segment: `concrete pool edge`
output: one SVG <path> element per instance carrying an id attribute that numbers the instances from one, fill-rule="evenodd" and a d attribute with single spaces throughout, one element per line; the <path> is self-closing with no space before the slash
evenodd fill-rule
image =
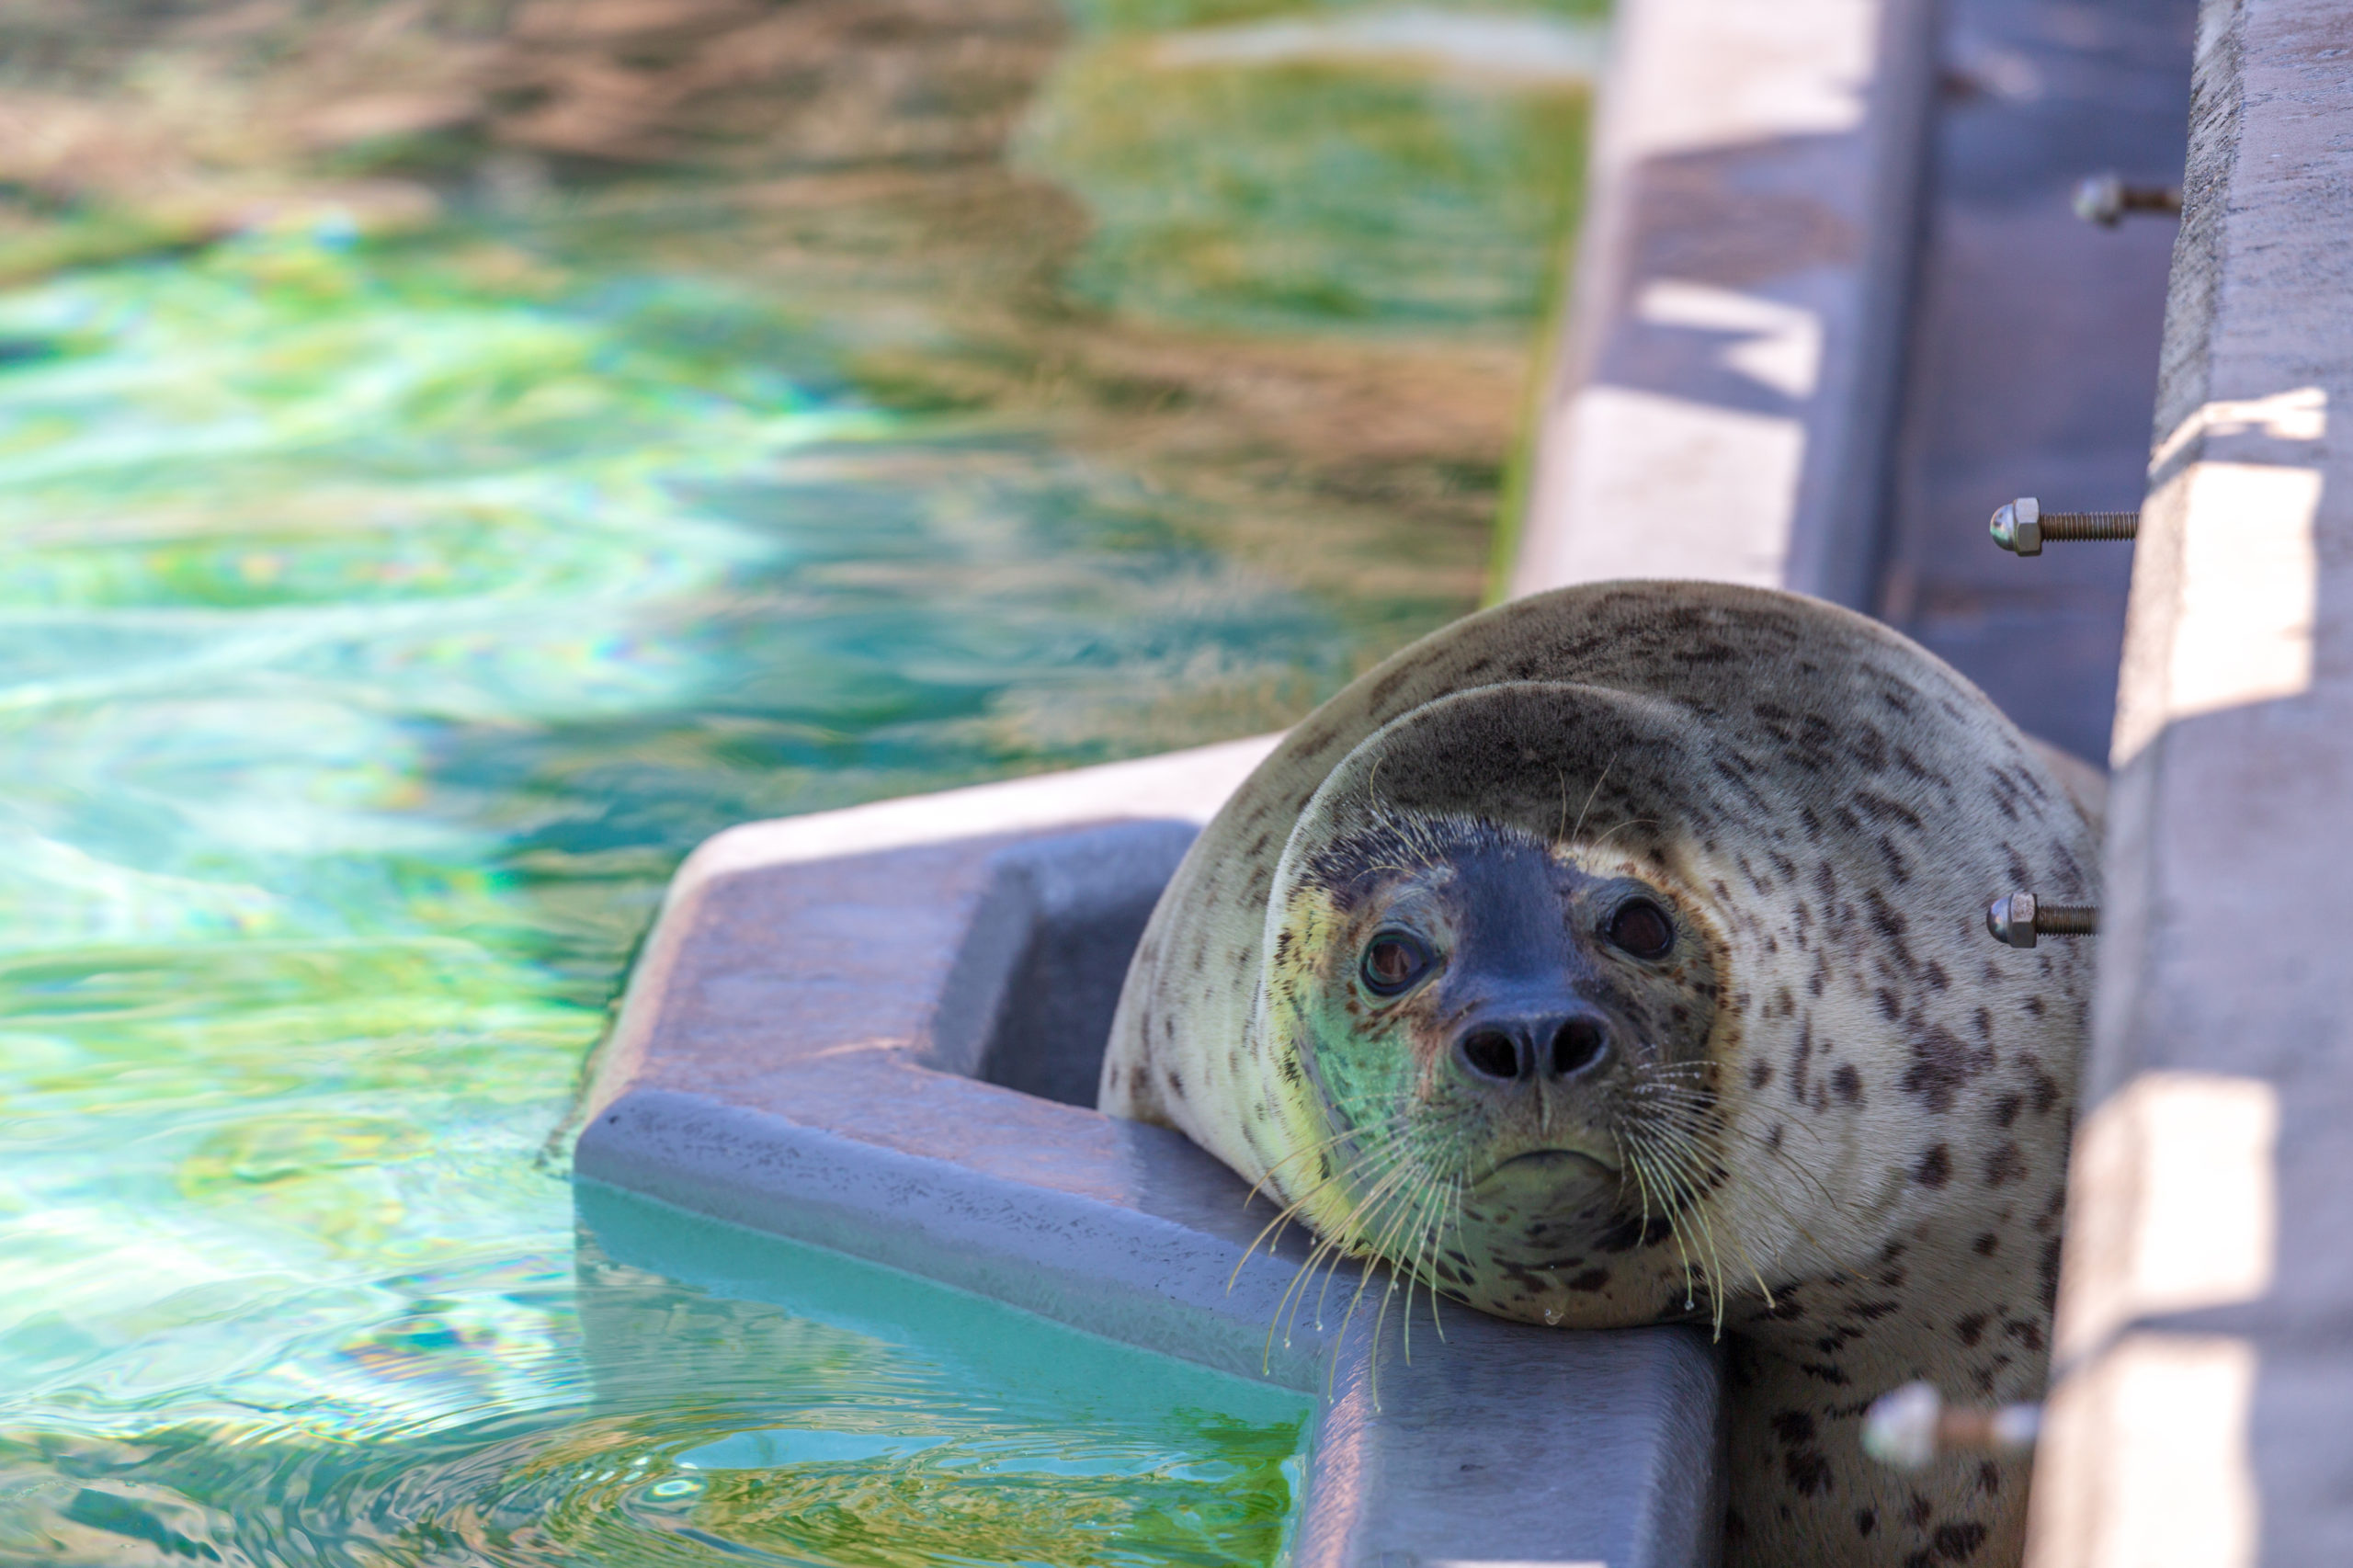
<path id="1" fill-rule="evenodd" d="M 966 1076 L 955 1067 L 1019 1074 L 1003 1037 L 1051 1032 L 1008 1003 L 1017 979 L 1064 948 L 1089 960 L 1114 908 L 1137 927 L 1183 846 L 1267 744 L 1251 743 L 775 824 L 716 841 L 676 886 L 632 984 L 618 1049 L 603 1060 L 575 1155 L 574 1176 L 751 1229 L 809 1242 L 974 1292 L 1108 1337 L 1321 1398 L 1293 1561 L 1305 1564 L 1583 1560 L 1663 1567 L 1707 1562 L 1713 1553 L 1719 1379 L 1713 1347 L 1696 1328 L 1567 1334 L 1449 1311 L 1439 1344 L 1422 1306 L 1410 1363 L 1390 1322 L 1376 1358 L 1370 1312 L 1319 1330 L 1310 1311 L 1269 1357 L 1267 1328 L 1305 1249 L 1298 1235 L 1235 1274 L 1267 1211 L 1245 1211 L 1240 1180 L 1177 1135 Z"/>
<path id="2" fill-rule="evenodd" d="M 1508 584 L 1511 597 L 1580 582 L 1642 577 L 1700 577 L 1788 588 L 1868 611 L 1882 550 L 1905 325 L 1920 237 L 1920 204 L 1935 89 L 1935 6 L 1927 0 L 1801 0 L 1748 8 L 1709 0 L 1620 0 L 1610 68 L 1598 102 L 1585 226 L 1575 249 L 1574 286 L 1531 432 L 1533 448 Z"/>
<path id="3" fill-rule="evenodd" d="M 1442 1343 L 1424 1324 L 1409 1360 L 1400 1355 L 1396 1324 L 1374 1345 L 1378 1283 L 1353 1324 L 1324 1331 L 1303 1312 L 1288 1347 L 1277 1338 L 1270 1364 L 1259 1358 L 1291 1269 L 1264 1259 L 1223 1291 L 1256 1225 L 1235 1204 L 1218 1231 L 1197 1230 L 1120 1204 L 1037 1189 L 695 1097 L 653 1091 L 617 1101 L 581 1143 L 584 1220 L 595 1228 L 595 1187 L 609 1187 L 707 1217 L 824 1247 L 1002 1302 L 1110 1340 L 1309 1394 L 1316 1402 L 1292 1561 L 1302 1564 L 1563 1560 L 1666 1565 L 1707 1561 L 1711 1478 L 1692 1469 L 1713 1459 L 1716 1367 L 1704 1335 L 1693 1328 L 1569 1335 L 1449 1311 Z M 617 1259 L 659 1269 L 665 1259 L 611 1248 Z"/>

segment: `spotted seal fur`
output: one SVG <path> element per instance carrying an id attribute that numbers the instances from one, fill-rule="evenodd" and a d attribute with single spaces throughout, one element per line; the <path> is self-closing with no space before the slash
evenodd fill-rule
<path id="1" fill-rule="evenodd" d="M 2067 1143 L 2090 979 L 2083 944 L 1995 945 L 1982 926 L 1988 899 L 2015 888 L 2068 899 L 2097 896 L 2095 824 L 2057 768 L 1956 671 L 1876 621 L 1799 596 L 1715 584 L 1619 583 L 1563 589 L 1472 616 L 1399 653 L 1301 722 L 1202 833 L 1150 920 L 1121 996 L 1100 1085 L 1103 1109 L 1175 1127 L 1283 1201 L 1338 1249 L 1381 1256 L 1422 1286 L 1508 1318 L 1582 1327 L 1713 1320 L 1731 1339 L 1731 1435 L 1725 1556 L 1735 1566 L 2012 1564 L 2021 1553 L 2028 1467 L 2016 1460 L 1952 1458 L 1909 1476 L 1865 1460 L 1858 1428 L 1873 1396 L 1918 1378 L 1971 1404 L 2038 1398 L 2045 1376 Z"/>

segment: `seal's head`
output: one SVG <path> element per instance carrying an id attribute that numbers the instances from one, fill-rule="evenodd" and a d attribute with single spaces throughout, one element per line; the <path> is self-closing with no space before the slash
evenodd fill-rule
<path id="1" fill-rule="evenodd" d="M 1629 816 L 1628 801 L 1671 811 L 1688 765 L 1686 728 L 1659 705 L 1575 687 L 1521 684 L 1487 687 L 1429 705 L 1371 735 L 1333 773 L 1294 831 L 1269 901 L 1260 1035 L 1282 1066 L 1282 1116 L 1291 1148 L 1315 1153 L 1271 1174 L 1322 1233 L 1391 1258 L 1448 1293 L 1500 1314 L 1541 1322 L 1618 1323 L 1684 1315 L 1703 1306 L 1683 1264 L 1707 1227 L 1697 1208 L 1722 1176 L 1722 1119 L 1714 1083 L 1728 950 L 1681 824 Z"/>
<path id="2" fill-rule="evenodd" d="M 1657 880 L 1585 868 L 1576 857 L 1520 830 L 1478 819 L 1404 817 L 1324 846 L 1285 909 L 1268 983 L 1270 1038 L 1299 1062 L 1321 1110 L 1353 1154 L 1352 1230 L 1427 1233 L 1440 1216 L 1461 1221 L 1450 1251 L 1422 1261 L 1454 1290 L 1485 1309 L 1520 1312 L 1531 1289 L 1557 1316 L 1556 1290 L 1591 1290 L 1602 1275 L 1586 1255 L 1626 1252 L 1681 1193 L 1672 1159 L 1689 1145 L 1708 1097 L 1707 1046 L 1717 1008 L 1713 944 L 1702 919 Z"/>

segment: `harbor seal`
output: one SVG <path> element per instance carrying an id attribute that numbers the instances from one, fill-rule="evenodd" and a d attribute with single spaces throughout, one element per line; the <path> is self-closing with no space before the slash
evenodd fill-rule
<path id="1" fill-rule="evenodd" d="M 2081 900 L 2097 894 L 2095 824 L 2050 761 L 1963 677 L 1903 636 L 1861 616 L 1784 592 L 1684 582 L 1598 584 L 1529 597 L 1466 619 L 1395 654 L 1300 722 L 1202 833 L 1154 913 L 1122 990 L 1100 1085 L 1102 1109 L 1176 1128 L 1302 1217 L 1333 1248 L 1382 1258 L 1411 1283 L 1510 1319 L 1589 1328 L 1700 1320 L 1730 1336 L 1728 1562 L 1735 1565 L 2015 1563 L 2022 1551 L 2027 1464 L 1960 1456 L 1907 1476 L 1866 1460 L 1857 1437 L 1873 1396 L 1917 1379 L 1971 1404 L 2038 1398 L 2043 1384 L 2076 1065 L 2086 1026 L 2090 960 L 2082 944 L 1995 945 L 1982 926 L 1988 899 L 2012 889 Z"/>

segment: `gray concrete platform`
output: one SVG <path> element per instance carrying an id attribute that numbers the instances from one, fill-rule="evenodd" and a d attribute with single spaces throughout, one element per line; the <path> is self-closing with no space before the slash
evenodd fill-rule
<path id="1" fill-rule="evenodd" d="M 1398 1312 L 1344 1314 L 1335 1303 L 1269 1340 L 1269 1325 L 1306 1253 L 1296 1233 L 1245 1267 L 1243 1256 L 1270 1214 L 1226 1169 L 1174 1132 L 1105 1117 L 1086 1106 L 1120 977 L 1153 902 L 1199 824 L 1265 747 L 1256 743 L 733 830 L 700 850 L 676 881 L 594 1085 L 574 1165 L 583 1222 L 595 1233 L 608 1188 L 878 1263 L 1131 1345 L 1319 1398 L 1293 1560 L 1306 1565 L 1522 1562 L 1676 1566 L 1709 1562 L 1714 1545 L 1718 1374 L 1713 1346 L 1691 1328 L 1571 1335 L 1447 1311 L 1441 1342 L 1421 1304 L 1409 1360 Z M 663 1269 L 662 1249 L 642 1226 L 602 1243 L 618 1260 Z"/>

